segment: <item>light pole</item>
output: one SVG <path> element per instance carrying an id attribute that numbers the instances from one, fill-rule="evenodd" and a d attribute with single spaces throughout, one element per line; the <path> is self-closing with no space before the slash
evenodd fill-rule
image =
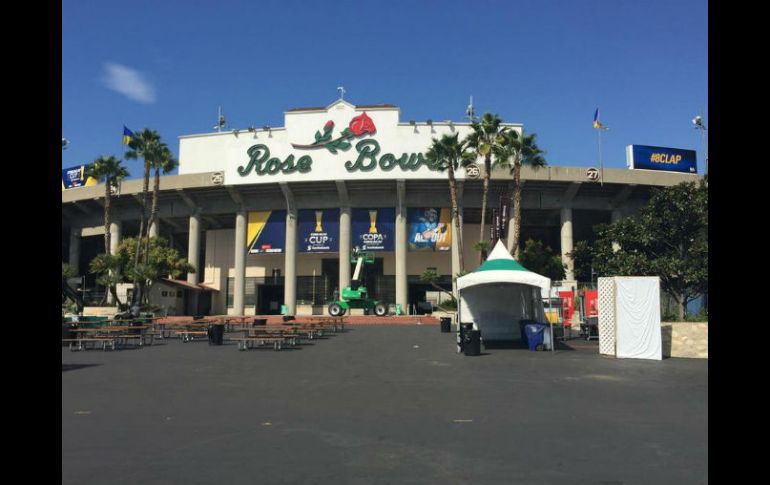
<path id="1" fill-rule="evenodd" d="M 704 121 L 702 116 L 698 114 L 692 121 L 693 124 L 696 130 L 700 130 L 702 137 L 702 151 L 704 158 L 704 178 L 707 183 L 708 177 L 708 157 L 706 149 L 706 144 L 707 140 L 706 135 L 707 128 Z"/>

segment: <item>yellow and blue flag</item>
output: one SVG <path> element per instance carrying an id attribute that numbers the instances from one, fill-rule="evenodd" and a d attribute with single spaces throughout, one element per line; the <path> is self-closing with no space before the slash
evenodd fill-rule
<path id="1" fill-rule="evenodd" d="M 124 125 L 123 136 L 123 144 L 128 145 L 135 134 Z"/>
<path id="2" fill-rule="evenodd" d="M 600 129 L 604 127 L 599 120 L 599 108 L 597 108 L 595 112 L 593 123 L 593 128 L 598 129 Z"/>

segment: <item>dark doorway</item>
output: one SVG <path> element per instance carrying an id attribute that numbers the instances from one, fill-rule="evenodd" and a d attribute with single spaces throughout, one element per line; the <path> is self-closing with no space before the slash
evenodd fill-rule
<path id="1" fill-rule="evenodd" d="M 284 287 L 281 285 L 259 285 L 257 291 L 257 313 L 261 315 L 275 315 L 280 314 L 280 308 L 284 301 Z"/>
<path id="2" fill-rule="evenodd" d="M 324 303 L 333 300 L 334 290 L 342 291 L 338 288 L 339 284 L 339 259 L 335 258 L 326 258 L 322 260 L 322 271 L 321 276 L 325 282 L 325 286 L 329 291 L 324 295 L 323 300 Z"/>
<path id="3" fill-rule="evenodd" d="M 211 311 L 212 292 L 208 291 L 203 291 L 185 290 L 185 309 L 187 315 L 209 315 Z"/>
<path id="4" fill-rule="evenodd" d="M 369 264 L 363 264 L 359 278 L 362 285 L 373 283 L 377 277 L 382 276 L 384 267 L 383 258 L 375 258 L 374 262 Z M 351 273 L 351 280 L 354 276 L 355 270 L 355 265 L 352 266 Z"/>
<path id="5" fill-rule="evenodd" d="M 437 291 L 430 284 L 418 283 L 410 283 L 408 286 L 408 302 L 410 309 L 410 313 L 415 312 L 420 315 L 432 313 L 432 305 L 426 301 L 426 291 Z"/>

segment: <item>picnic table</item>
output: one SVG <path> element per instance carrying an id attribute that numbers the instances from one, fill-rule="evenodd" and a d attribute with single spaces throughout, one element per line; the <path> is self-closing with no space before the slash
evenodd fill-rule
<path id="1" fill-rule="evenodd" d="M 75 338 L 65 339 L 61 341 L 70 344 L 70 350 L 85 350 L 87 343 L 101 343 L 106 351 L 108 347 L 114 350 L 119 347 L 125 346 L 129 340 L 138 340 L 137 346 L 142 347 L 145 343 L 145 338 L 149 336 L 150 340 L 149 345 L 152 345 L 154 340 L 154 334 L 146 332 L 150 327 L 146 325 L 139 326 L 110 326 L 90 328 L 85 328 L 69 329 L 71 333 L 75 334 Z M 137 331 L 140 333 L 128 333 Z"/>

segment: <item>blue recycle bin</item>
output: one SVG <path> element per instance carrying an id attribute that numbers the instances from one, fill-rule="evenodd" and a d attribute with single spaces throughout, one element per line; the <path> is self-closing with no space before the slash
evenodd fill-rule
<path id="1" fill-rule="evenodd" d="M 530 324 L 534 324 L 539 323 L 533 320 L 531 320 L 521 319 L 519 323 L 520 331 L 521 341 L 524 345 L 528 345 L 528 343 L 527 334 L 525 329 L 526 325 Z"/>
<path id="2" fill-rule="evenodd" d="M 526 342 L 530 351 L 543 350 L 545 347 L 545 333 L 548 329 L 548 325 L 541 323 L 528 323 L 524 325 L 526 337 Z"/>

